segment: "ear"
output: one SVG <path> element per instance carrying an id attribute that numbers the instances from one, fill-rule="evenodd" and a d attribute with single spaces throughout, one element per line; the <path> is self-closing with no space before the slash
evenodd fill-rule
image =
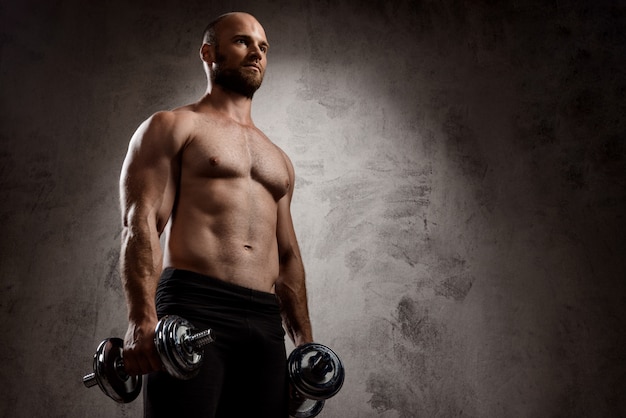
<path id="1" fill-rule="evenodd" d="M 209 64 L 209 65 L 213 63 L 215 60 L 215 50 L 214 46 L 206 43 L 204 43 L 201 47 L 199 53 L 201 60 Z"/>

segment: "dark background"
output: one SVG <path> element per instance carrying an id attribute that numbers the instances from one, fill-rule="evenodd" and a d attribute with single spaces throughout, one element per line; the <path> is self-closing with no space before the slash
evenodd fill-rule
<path id="1" fill-rule="evenodd" d="M 264 26 L 272 46 L 266 80 L 256 96 L 253 113 L 257 125 L 292 157 L 297 175 L 293 214 L 307 269 L 311 311 L 316 338 L 336 350 L 347 365 L 345 388 L 325 406 L 325 417 L 626 417 L 625 356 L 625 175 L 626 7 L 618 1 L 299 1 L 106 1 L 1 1 L 0 6 L 0 217 L 3 227 L 0 243 L 0 417 L 138 417 L 142 400 L 122 406 L 80 383 L 98 343 L 107 336 L 124 336 L 125 307 L 118 271 L 120 229 L 117 181 L 129 138 L 140 123 L 152 113 L 198 100 L 206 86 L 198 54 L 202 30 L 210 19 L 232 9 L 252 12 Z"/>

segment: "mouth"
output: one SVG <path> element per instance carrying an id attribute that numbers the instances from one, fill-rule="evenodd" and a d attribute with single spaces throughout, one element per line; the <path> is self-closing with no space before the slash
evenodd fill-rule
<path id="1" fill-rule="evenodd" d="M 244 67 L 249 68 L 251 68 L 259 72 L 261 71 L 259 66 L 255 64 L 247 64 L 245 65 L 244 66 Z"/>

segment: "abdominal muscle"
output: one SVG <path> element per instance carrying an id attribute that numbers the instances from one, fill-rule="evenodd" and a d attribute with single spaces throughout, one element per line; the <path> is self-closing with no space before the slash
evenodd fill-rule
<path id="1" fill-rule="evenodd" d="M 170 220 L 166 229 L 164 259 L 164 266 L 193 271 L 244 287 L 267 292 L 274 292 L 274 285 L 278 277 L 278 251 L 276 237 L 277 204 L 271 194 L 260 184 L 249 178 L 231 178 L 229 179 L 205 179 L 194 184 L 182 184 L 181 189 Z"/>

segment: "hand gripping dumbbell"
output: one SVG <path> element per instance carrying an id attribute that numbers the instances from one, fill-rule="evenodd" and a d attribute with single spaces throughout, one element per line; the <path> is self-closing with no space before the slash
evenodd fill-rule
<path id="1" fill-rule="evenodd" d="M 345 374 L 343 365 L 340 359 L 330 348 L 318 343 L 307 343 L 296 348 L 290 355 L 287 361 L 288 373 L 290 388 L 289 413 L 292 418 L 309 418 L 317 416 L 323 408 L 325 400 L 337 394 L 343 384 Z"/>
<path id="2" fill-rule="evenodd" d="M 154 340 L 157 350 L 166 372 L 179 379 L 186 380 L 196 376 L 203 361 L 203 347 L 214 341 L 211 328 L 198 333 L 191 323 L 180 317 L 172 315 L 163 317 L 156 326 Z M 125 372 L 123 358 L 123 340 L 119 338 L 108 338 L 101 342 L 94 356 L 93 363 L 93 372 L 83 376 L 83 383 L 88 388 L 98 385 L 105 394 L 119 403 L 127 403 L 133 401 L 140 394 L 142 383 L 142 376 L 130 376 Z"/>

